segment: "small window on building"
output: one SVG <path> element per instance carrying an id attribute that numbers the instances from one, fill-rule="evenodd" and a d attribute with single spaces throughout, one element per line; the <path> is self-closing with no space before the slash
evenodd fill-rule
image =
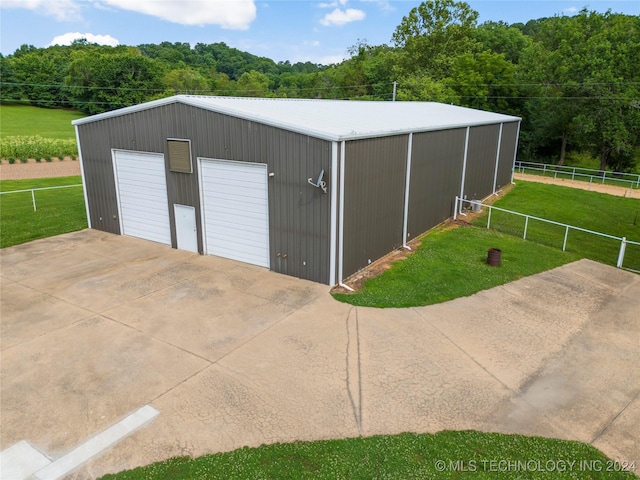
<path id="1" fill-rule="evenodd" d="M 192 173 L 190 142 L 187 140 L 168 139 L 167 141 L 168 145 L 169 163 L 169 168 L 171 172 Z"/>

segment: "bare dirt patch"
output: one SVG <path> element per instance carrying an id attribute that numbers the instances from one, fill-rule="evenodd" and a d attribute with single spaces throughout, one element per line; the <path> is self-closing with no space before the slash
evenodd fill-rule
<path id="1" fill-rule="evenodd" d="M 551 177 L 546 177 L 538 175 L 515 173 L 514 176 L 515 179 L 548 184 L 552 184 L 602 193 L 605 193 L 617 196 L 640 199 L 640 189 L 628 188 L 620 186 L 611 185 L 594 182 L 590 183 L 585 181 L 566 179 L 558 179 Z"/>
<path id="2" fill-rule="evenodd" d="M 62 177 L 69 176 L 80 175 L 80 162 L 69 157 L 62 159 L 53 159 L 51 162 L 45 161 L 38 162 L 34 159 L 30 159 L 25 163 L 17 163 L 11 164 L 6 160 L 0 161 L 0 180 L 16 180 L 38 178 Z"/>

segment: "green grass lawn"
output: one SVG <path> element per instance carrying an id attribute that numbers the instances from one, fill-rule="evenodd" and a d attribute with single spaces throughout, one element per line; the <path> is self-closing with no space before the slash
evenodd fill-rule
<path id="1" fill-rule="evenodd" d="M 415 253 L 393 265 L 388 271 L 367 281 L 361 291 L 351 294 L 333 294 L 337 300 L 359 306 L 388 307 L 407 307 L 434 304 L 465 296 L 530 275 L 544 271 L 581 258 L 588 258 L 611 265 L 616 265 L 620 245 L 619 241 L 574 231 L 569 232 L 566 252 L 561 251 L 565 232 L 565 228 L 530 220 L 526 241 L 522 239 L 525 218 L 494 211 L 491 218 L 491 231 L 484 228 L 487 222 L 486 212 L 473 221 L 474 227 L 438 228 L 426 235 Z M 502 198 L 495 202 L 495 206 L 626 238 L 640 242 L 640 200 L 621 197 L 558 186 L 529 182 L 517 182 L 516 186 Z M 640 247 L 628 244 L 623 267 L 640 271 Z M 502 264 L 499 268 L 486 265 L 487 249 L 496 247 L 502 250 Z"/>
<path id="2" fill-rule="evenodd" d="M 84 115 L 76 111 L 64 109 L 50 109 L 18 104 L 3 104 L 0 107 L 0 137 L 13 136 L 39 136 L 47 138 L 60 139 L 64 139 L 75 138 L 75 132 L 74 127 L 70 124 L 72 120 L 84 117 Z"/>
<path id="3" fill-rule="evenodd" d="M 243 448 L 230 452 L 204 456 L 196 459 L 184 457 L 176 458 L 112 475 L 103 476 L 102 480 L 134 480 L 187 479 L 192 480 L 231 479 L 368 479 L 377 478 L 400 479 L 508 479 L 517 478 L 540 479 L 583 478 L 595 479 L 628 479 L 636 478 L 631 472 L 620 472 L 620 465 L 612 463 L 598 450 L 584 443 L 552 439 L 470 431 L 446 431 L 435 434 L 409 434 L 267 445 L 256 448 Z"/>
<path id="4" fill-rule="evenodd" d="M 494 206 L 619 237 L 625 237 L 629 240 L 640 242 L 640 200 L 581 190 L 567 187 L 530 182 L 517 182 L 516 187 L 502 198 L 495 202 Z M 615 265 L 620 247 L 620 241 L 571 230 L 567 238 L 567 251 L 611 265 Z M 561 249 L 564 240 L 565 228 L 529 219 L 527 230 L 527 240 Z M 493 210 L 491 217 L 491 228 L 521 237 L 524 230 L 525 218 Z M 640 246 L 627 245 L 624 266 L 636 270 L 640 270 Z M 485 226 L 487 222 L 487 212 L 473 221 L 474 225 Z"/>
<path id="5" fill-rule="evenodd" d="M 34 240 L 79 230 L 87 227 L 86 213 L 82 187 L 68 188 L 35 192 L 37 211 L 33 211 L 32 197 L 30 192 L 0 195 L 0 249 Z M 0 188 L 1 192 L 65 185 L 82 184 L 80 176 L 8 181 L 0 181 Z"/>
<path id="6" fill-rule="evenodd" d="M 385 308 L 390 307 L 400 308 L 434 304 L 462 297 L 530 275 L 544 271 L 579 259 L 578 254 L 564 253 L 553 248 L 525 241 L 516 237 L 477 227 L 464 227 L 452 228 L 440 227 L 429 233 L 415 252 L 403 260 L 396 262 L 391 268 L 380 275 L 367 281 L 361 291 L 351 294 L 333 294 L 335 299 L 354 305 Z M 502 250 L 501 266 L 493 267 L 486 264 L 488 248 L 498 248 Z"/>

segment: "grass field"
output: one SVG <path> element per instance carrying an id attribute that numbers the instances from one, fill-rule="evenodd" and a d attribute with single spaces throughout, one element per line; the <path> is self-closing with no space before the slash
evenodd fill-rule
<path id="1" fill-rule="evenodd" d="M 0 248 L 6 247 L 23 243 L 33 240 L 79 230 L 87 227 L 86 213 L 82 187 L 68 188 L 35 192 L 37 211 L 34 212 L 31 192 L 6 194 L 0 195 Z M 0 181 L 0 192 L 55 186 L 81 184 L 81 176 L 55 178 L 7 181 Z"/>
<path id="2" fill-rule="evenodd" d="M 575 189 L 567 187 L 530 182 L 518 182 L 514 191 L 495 202 L 494 206 L 619 237 L 625 237 L 629 240 L 640 242 L 640 200 Z M 569 231 L 566 249 L 581 256 L 612 265 L 616 264 L 620 247 L 620 241 L 597 236 L 573 230 Z M 527 240 L 561 249 L 564 241 L 565 228 L 529 219 L 527 230 Z M 493 210 L 491 218 L 491 228 L 502 232 L 521 237 L 524 230 L 525 218 Z M 640 271 L 640 246 L 628 245 L 623 266 Z M 487 212 L 474 221 L 474 225 L 485 226 L 487 222 Z"/>
<path id="3" fill-rule="evenodd" d="M 565 228 L 530 220 L 528 225 L 527 240 L 522 239 L 525 220 L 521 217 L 494 211 L 491 218 L 491 230 L 486 229 L 487 212 L 473 220 L 474 228 L 436 229 L 423 238 L 422 244 L 417 251 L 382 274 L 365 282 L 364 289 L 352 294 L 333 294 L 337 300 L 359 306 L 388 307 L 406 307 L 434 304 L 468 295 L 530 275 L 550 269 L 581 258 L 588 258 L 615 266 L 620 246 L 619 241 L 574 231 L 568 235 L 567 252 L 562 252 Z M 640 241 L 640 200 L 614 196 L 565 187 L 529 182 L 519 182 L 512 190 L 493 205 L 620 237 L 626 236 L 628 240 Z M 640 246 L 628 244 L 623 267 L 640 271 Z M 486 265 L 487 250 L 494 247 L 502 250 L 502 265 L 496 268 Z"/>
<path id="4" fill-rule="evenodd" d="M 416 434 L 406 433 L 398 435 L 267 445 L 256 448 L 242 448 L 231 452 L 205 456 L 195 459 L 185 457 L 173 459 L 113 475 L 105 475 L 101 480 L 151 480 L 170 479 L 175 480 L 248 479 L 371 479 L 376 478 L 399 479 L 489 479 L 493 480 L 518 478 L 537 479 L 581 478 L 614 480 L 636 478 L 632 473 L 618 471 L 620 466 L 610 461 L 598 450 L 583 443 L 561 440 L 469 431 L 445 431 L 435 434 Z M 512 462 L 509 470 L 506 462 Z"/>
<path id="5" fill-rule="evenodd" d="M 38 136 L 55 139 L 64 139 L 75 138 L 75 132 L 74 127 L 70 124 L 72 120 L 84 117 L 84 115 L 76 111 L 63 109 L 49 109 L 17 104 L 3 104 L 0 107 L 0 137 L 15 136 Z"/>
<path id="6" fill-rule="evenodd" d="M 390 307 L 399 308 L 434 304 L 465 296 L 580 259 L 578 255 L 563 252 L 494 231 L 475 227 L 460 227 L 456 228 L 440 227 L 425 236 L 420 247 L 410 256 L 396 263 L 384 273 L 367 281 L 360 292 L 349 294 L 333 294 L 335 299 L 354 305 L 384 308 Z M 493 247 L 502 249 L 502 263 L 500 267 L 489 266 L 486 262 L 488 249 Z"/>

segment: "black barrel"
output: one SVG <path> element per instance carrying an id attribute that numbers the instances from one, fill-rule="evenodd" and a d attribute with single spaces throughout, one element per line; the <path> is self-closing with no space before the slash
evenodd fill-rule
<path id="1" fill-rule="evenodd" d="M 496 248 L 491 248 L 488 250 L 487 263 L 488 265 L 493 266 L 500 266 L 501 262 L 501 250 Z"/>

